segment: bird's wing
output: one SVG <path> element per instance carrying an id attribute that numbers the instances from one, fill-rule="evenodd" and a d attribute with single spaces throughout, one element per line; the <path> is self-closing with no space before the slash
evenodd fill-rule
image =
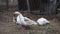
<path id="1" fill-rule="evenodd" d="M 50 22 L 46 19 L 44 18 L 40 18 L 37 20 L 37 24 L 38 22 L 41 26 L 42 25 Z"/>
<path id="2" fill-rule="evenodd" d="M 24 18 L 27 23 L 32 25 L 33 24 L 35 25 L 38 24 L 34 21 L 26 17 L 24 17 Z"/>

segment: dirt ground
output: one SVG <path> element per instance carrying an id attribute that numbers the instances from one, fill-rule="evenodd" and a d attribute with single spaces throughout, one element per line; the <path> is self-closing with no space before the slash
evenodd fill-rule
<path id="1" fill-rule="evenodd" d="M 21 13 L 25 16 L 26 16 L 31 19 L 35 20 L 35 21 L 42 16 L 44 16 L 50 21 L 49 28 L 47 29 L 45 29 L 45 26 L 31 26 L 31 29 L 25 30 L 21 25 L 17 25 L 12 21 L 13 17 L 12 19 L 13 15 L 13 11 L 2 11 L 4 12 L 0 12 L 0 34 L 60 34 L 60 25 L 59 21 L 54 17 L 56 16 L 50 15 L 52 16 L 41 15 L 37 15 L 26 13 Z"/>

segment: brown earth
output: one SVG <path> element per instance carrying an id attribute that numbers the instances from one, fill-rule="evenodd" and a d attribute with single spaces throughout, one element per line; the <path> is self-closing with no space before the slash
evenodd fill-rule
<path id="1" fill-rule="evenodd" d="M 2 11 L 4 12 L 0 12 L 0 34 L 60 34 L 60 24 L 58 20 L 56 19 L 54 15 L 46 16 L 48 15 L 37 15 L 26 13 L 21 13 L 25 16 L 26 16 L 31 19 L 35 20 L 35 21 L 42 16 L 46 17 L 49 21 L 50 20 L 49 28 L 47 29 L 45 29 L 45 26 L 31 26 L 31 29 L 25 30 L 21 25 L 17 25 L 12 21 L 13 17 L 12 19 L 13 15 L 13 11 Z"/>

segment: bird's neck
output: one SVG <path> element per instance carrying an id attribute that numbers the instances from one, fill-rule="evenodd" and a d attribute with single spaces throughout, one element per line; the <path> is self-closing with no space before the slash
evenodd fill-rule
<path id="1" fill-rule="evenodd" d="M 18 15 L 21 17 L 23 17 L 23 15 L 21 14 Z"/>

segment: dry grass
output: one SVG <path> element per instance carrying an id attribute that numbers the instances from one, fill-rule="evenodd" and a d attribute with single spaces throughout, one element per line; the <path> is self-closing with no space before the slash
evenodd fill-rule
<path id="1" fill-rule="evenodd" d="M 54 18 L 51 20 L 50 19 L 49 30 L 48 28 L 46 31 L 45 26 L 31 26 L 31 29 L 26 30 L 20 25 L 16 25 L 12 20 L 13 12 L 11 11 L 5 11 L 7 12 L 3 11 L 5 12 L 0 12 L 0 34 L 60 34 L 60 25 L 58 20 Z M 24 16 L 28 16 L 27 17 L 32 19 L 36 21 L 38 18 L 42 16 L 43 15 L 35 15 L 27 13 L 23 13 Z M 44 14 L 44 16 L 45 16 L 45 15 Z M 52 16 L 51 15 L 51 17 L 52 17 Z M 47 18 L 47 17 L 46 16 L 46 18 Z M 49 18 L 48 17 L 48 19 L 49 19 Z"/>

